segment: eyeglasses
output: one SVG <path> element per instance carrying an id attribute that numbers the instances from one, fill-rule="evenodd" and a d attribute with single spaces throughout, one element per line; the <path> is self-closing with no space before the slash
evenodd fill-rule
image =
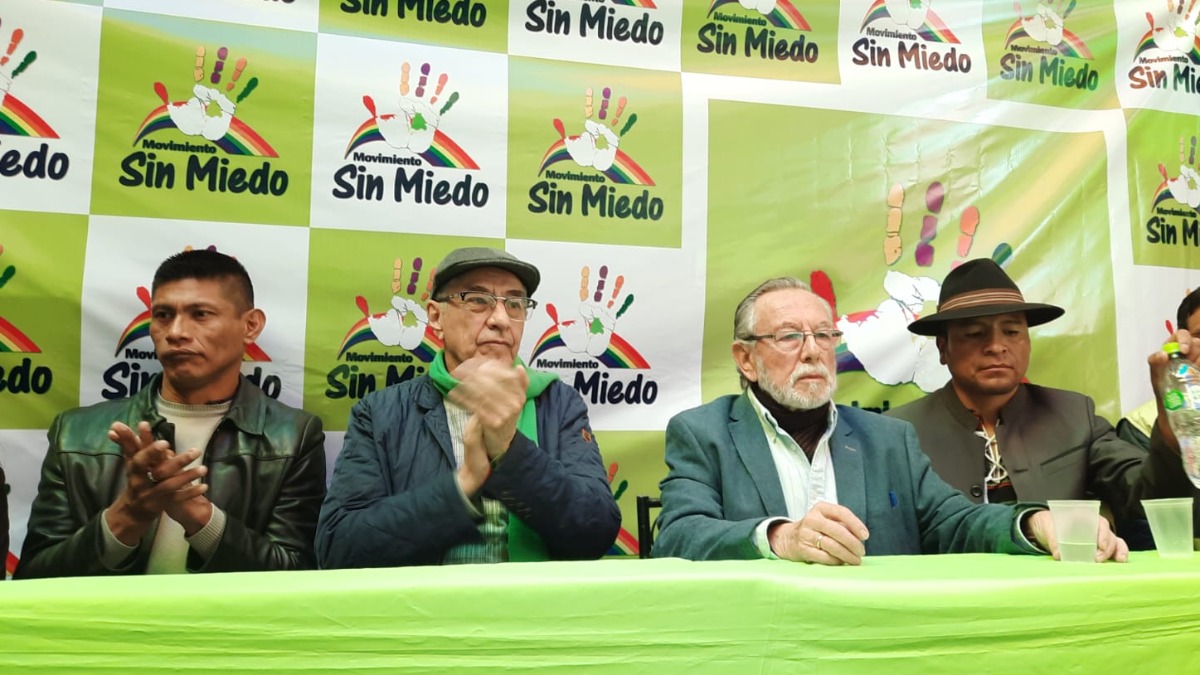
<path id="1" fill-rule="evenodd" d="M 503 306 L 508 317 L 515 321 L 524 321 L 529 311 L 535 309 L 538 303 L 533 299 L 525 297 L 511 297 L 499 296 L 480 291 L 467 291 L 463 292 L 452 293 L 443 298 L 438 302 L 447 302 L 455 300 L 469 311 L 478 314 L 491 313 L 499 301 Z"/>
<path id="2" fill-rule="evenodd" d="M 780 352 L 791 353 L 799 351 L 809 336 L 813 338 L 815 343 L 820 349 L 827 350 L 835 348 L 840 342 L 843 332 L 838 330 L 820 330 L 812 332 L 796 331 L 786 331 L 765 335 L 748 335 L 739 339 L 749 341 L 770 340 Z"/>

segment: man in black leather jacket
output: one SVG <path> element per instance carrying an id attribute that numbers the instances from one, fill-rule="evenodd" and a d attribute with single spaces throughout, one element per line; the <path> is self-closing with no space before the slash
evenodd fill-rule
<path id="1" fill-rule="evenodd" d="M 32 506 L 27 535 L 15 578 L 153 573 L 276 570 L 314 568 L 313 538 L 319 509 L 325 493 L 325 463 L 321 419 L 272 400 L 239 373 L 244 351 L 262 332 L 266 316 L 253 305 L 253 289 L 247 272 L 235 259 L 215 251 L 195 250 L 171 256 L 159 268 L 153 281 L 150 331 L 163 372 L 132 397 L 63 412 L 52 424 L 37 497 Z"/>

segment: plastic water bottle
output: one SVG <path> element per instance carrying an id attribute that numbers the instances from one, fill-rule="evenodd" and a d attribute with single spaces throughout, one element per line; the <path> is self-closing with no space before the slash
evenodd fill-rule
<path id="1" fill-rule="evenodd" d="M 1160 387 L 1170 426 L 1178 440 L 1184 470 L 1193 484 L 1200 489 L 1200 370 L 1182 355 L 1176 342 L 1164 344 L 1163 350 L 1169 355 L 1169 362 L 1160 382 Z"/>

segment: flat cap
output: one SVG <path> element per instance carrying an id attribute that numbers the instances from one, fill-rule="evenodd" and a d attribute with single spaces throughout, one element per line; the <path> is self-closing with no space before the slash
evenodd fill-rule
<path id="1" fill-rule="evenodd" d="M 532 296 L 540 282 L 540 273 L 536 267 L 515 257 L 506 251 L 484 247 L 463 247 L 451 251 L 441 262 L 436 269 L 432 297 L 439 298 L 446 285 L 455 278 L 471 270 L 482 267 L 496 267 L 511 272 L 521 281 L 528 296 Z"/>

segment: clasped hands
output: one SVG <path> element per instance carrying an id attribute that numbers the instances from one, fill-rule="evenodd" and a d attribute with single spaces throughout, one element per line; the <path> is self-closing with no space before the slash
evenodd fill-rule
<path id="1" fill-rule="evenodd" d="M 767 536 L 772 552 L 782 559 L 828 565 L 860 565 L 865 554 L 865 542 L 869 536 L 867 528 L 857 516 L 844 506 L 819 501 L 801 520 L 775 523 L 768 527 Z M 1040 510 L 1026 516 L 1022 528 L 1027 537 L 1058 559 L 1059 551 L 1050 511 Z M 1097 562 L 1111 559 L 1124 563 L 1128 556 L 1128 548 L 1125 542 L 1114 534 L 1105 519 L 1097 516 Z"/>
<path id="2" fill-rule="evenodd" d="M 126 546 L 135 546 L 164 512 L 183 527 L 187 536 L 192 536 L 208 523 L 212 515 L 212 505 L 205 496 L 209 485 L 198 482 L 207 472 L 207 466 L 187 467 L 201 455 L 200 450 L 192 449 L 176 454 L 167 441 L 154 439 L 149 423 L 139 422 L 136 432 L 123 423 L 113 422 L 107 437 L 119 446 L 125 461 L 126 487 L 107 511 L 109 529 Z"/>
<path id="3" fill-rule="evenodd" d="M 528 377 L 523 366 L 514 366 L 499 360 L 477 356 L 466 360 L 455 369 L 453 374 L 459 383 L 449 394 L 449 400 L 471 412 L 464 431 L 464 460 L 457 473 L 459 483 L 468 498 L 476 495 L 490 475 L 493 466 L 508 450 L 517 432 L 517 422 L 526 401 Z"/>

